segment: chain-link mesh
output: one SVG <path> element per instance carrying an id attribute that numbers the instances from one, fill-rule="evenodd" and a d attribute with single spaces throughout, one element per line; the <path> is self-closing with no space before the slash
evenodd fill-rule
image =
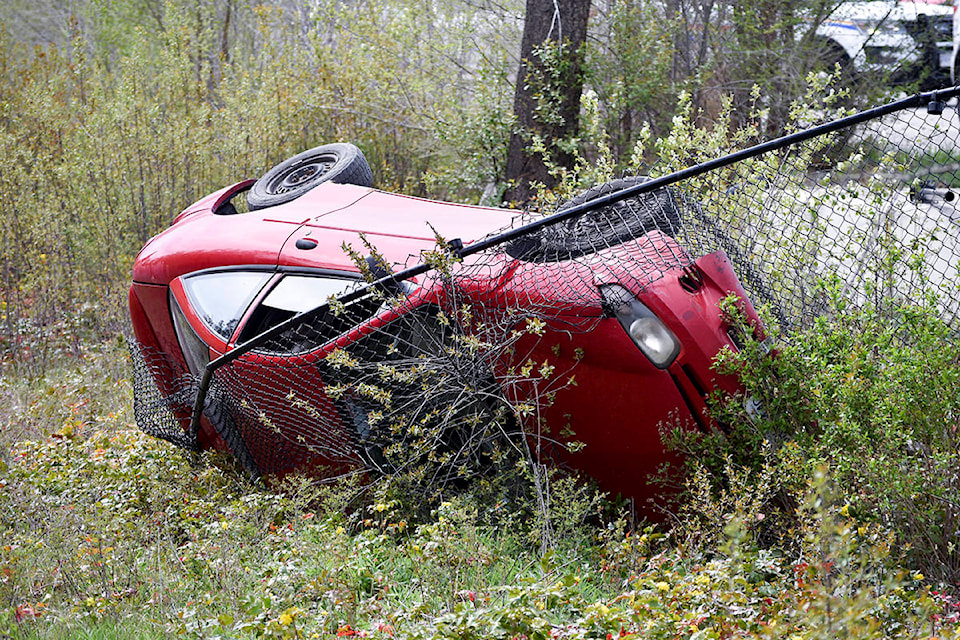
<path id="1" fill-rule="evenodd" d="M 128 344 L 133 368 L 134 412 L 137 425 L 147 434 L 170 442 L 182 448 L 193 451 L 198 449 L 197 438 L 185 425 L 189 423 L 197 396 L 197 380 L 165 354 L 130 340 Z"/>
<path id="2" fill-rule="evenodd" d="M 907 105 L 883 117 L 766 151 L 698 175 L 681 173 L 645 193 L 609 205 L 589 206 L 611 193 L 649 183 L 646 178 L 624 178 L 594 188 L 560 207 L 577 215 L 521 234 L 490 235 L 479 252 L 438 249 L 423 258 L 430 267 L 401 282 L 379 279 L 379 285 L 285 323 L 281 334 L 253 340 L 230 360 L 216 364 L 204 402 L 203 416 L 254 475 L 308 468 L 328 477 L 363 469 L 385 472 L 412 470 L 426 486 L 441 486 L 476 468 L 470 463 L 496 458 L 504 448 L 569 446 L 578 436 L 566 432 L 571 418 L 564 394 L 574 397 L 582 360 L 594 358 L 584 376 L 620 356 L 592 334 L 614 312 L 602 289 L 613 282 L 633 294 L 679 286 L 693 296 L 705 288 L 701 258 L 717 254 L 715 280 L 730 266 L 755 308 L 765 307 L 787 336 L 832 310 L 831 299 L 841 298 L 851 305 L 931 305 L 950 323 L 960 307 L 957 279 L 957 216 L 953 187 L 960 184 L 960 123 L 953 108 L 937 113 Z M 185 412 L 199 381 L 169 383 L 138 399 L 138 419 L 144 430 L 187 447 Z M 686 370 L 673 376 L 685 403 L 709 393 L 710 380 Z M 142 355 L 155 380 L 177 381 L 185 378 L 159 357 Z M 374 280 L 389 266 L 375 258 L 360 266 Z M 612 405 L 625 395 L 642 395 L 646 390 L 607 388 Z M 515 227 L 537 218 L 530 214 L 518 216 Z"/>
<path id="3" fill-rule="evenodd" d="M 841 296 L 856 304 L 923 304 L 933 294 L 945 319 L 954 317 L 959 299 L 956 285 L 957 225 L 953 188 L 960 180 L 954 158 L 960 157 L 956 110 L 930 115 L 924 108 L 900 111 L 857 128 L 824 135 L 680 184 L 693 206 L 683 233 L 684 245 L 694 253 L 718 246 L 726 250 L 755 302 L 771 304 L 784 326 L 798 329 L 826 311 L 829 292 L 839 286 Z"/>

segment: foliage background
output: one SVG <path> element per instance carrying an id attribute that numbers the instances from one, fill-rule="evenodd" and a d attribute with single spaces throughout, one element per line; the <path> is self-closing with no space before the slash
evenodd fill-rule
<path id="1" fill-rule="evenodd" d="M 364 149 L 379 187 L 411 194 L 496 205 L 508 186 L 504 181 L 507 148 L 514 121 L 511 113 L 523 9 L 519 0 L 498 2 L 383 0 L 248 3 L 237 0 L 146 0 L 57 2 L 13 0 L 0 8 L 0 194 L 6 210 L 0 222 L 0 354 L 7 361 L 44 363 L 50 349 L 77 349 L 76 331 L 114 331 L 123 323 L 122 300 L 132 258 L 143 243 L 189 203 L 221 186 L 259 175 L 284 157 L 328 141 L 352 141 Z M 748 15 L 726 15 L 726 4 L 605 0 L 594 3 L 588 42 L 584 123 L 579 138 L 557 144 L 586 166 L 603 159 L 607 175 L 655 160 L 650 153 L 633 158 L 636 142 L 668 133 L 681 89 L 691 96 L 692 112 L 708 123 L 722 111 L 721 95 L 732 94 L 736 126 L 762 112 L 761 128 L 777 129 L 785 120 L 786 107 L 805 89 L 805 74 L 820 58 L 785 48 L 783 32 L 797 22 L 796 8 L 772 7 L 758 23 Z M 599 176 L 558 167 L 573 177 L 567 191 Z M 864 82 L 857 88 L 860 98 L 879 83 Z M 757 82 L 763 87 L 759 98 L 749 90 Z M 60 339 L 46 340 L 55 325 Z M 729 25 L 741 25 L 731 41 Z"/>
<path id="2" fill-rule="evenodd" d="M 939 368 L 938 387 L 929 387 L 913 352 L 857 340 L 857 327 L 821 326 L 804 351 L 784 354 L 777 380 L 808 380 L 815 370 L 831 396 L 765 387 L 768 362 L 741 362 L 752 390 L 784 409 L 781 422 L 757 425 L 744 418 L 728 458 L 695 457 L 703 472 L 689 489 L 697 512 L 669 537 L 637 526 L 572 479 L 554 482 L 550 512 L 503 496 L 503 487 L 481 485 L 415 523 L 402 504 L 375 500 L 344 512 L 344 493 L 296 486 L 281 495 L 252 489 L 225 460 L 188 460 L 159 441 L 145 440 L 131 424 L 128 372 L 115 335 L 126 327 L 124 297 L 135 252 L 183 207 L 216 188 L 253 176 L 302 149 L 338 139 L 358 143 L 370 161 L 379 187 L 413 194 L 495 204 L 501 196 L 522 10 L 516 2 L 428 2 L 420 0 L 250 4 L 233 0 L 14 2 L 0 6 L 0 239 L 0 532 L 0 632 L 17 637 L 297 637 L 365 635 L 458 638 L 505 637 L 881 637 L 950 634 L 959 613 L 953 595 L 931 588 L 919 565 L 956 567 L 953 541 L 940 537 L 900 554 L 903 536 L 936 528 L 946 512 L 909 498 L 930 468 L 943 478 L 933 489 L 948 502 L 955 493 L 956 353 L 929 349 L 923 362 Z M 684 153 L 715 154 L 779 123 L 777 100 L 798 96 L 781 64 L 757 69 L 761 41 L 780 48 L 785 41 L 742 29 L 732 40 L 750 40 L 755 56 L 727 56 L 686 3 L 613 1 L 595 3 L 581 139 L 570 141 L 580 158 L 555 196 L 647 164 L 670 165 Z M 870 454 L 873 431 L 902 432 L 920 424 L 929 457 L 892 444 L 868 477 L 856 475 L 856 456 Z M 718 139 L 695 149 L 670 146 L 669 132 L 704 130 L 723 122 Z M 803 447 L 797 457 L 762 458 L 771 433 Z M 843 421 L 865 387 L 878 407 L 866 420 Z M 554 519 L 555 544 L 544 550 L 532 513 Z M 912 316 L 930 345 L 943 337 L 943 326 Z M 775 2 L 767 27 L 781 31 L 793 12 Z M 840 436 L 856 444 L 847 458 L 825 455 Z M 821 433 L 807 433 L 809 403 L 816 401 Z M 872 510 L 880 503 L 899 519 L 878 522 Z M 746 78 L 771 87 L 758 98 L 744 86 Z M 679 90 L 686 89 L 680 121 L 673 123 Z M 829 479 L 835 467 L 846 484 L 839 490 Z M 639 148 L 636 142 L 663 138 L 668 142 Z M 738 97 L 725 112 L 720 95 Z M 729 108 L 751 120 L 729 121 Z"/>

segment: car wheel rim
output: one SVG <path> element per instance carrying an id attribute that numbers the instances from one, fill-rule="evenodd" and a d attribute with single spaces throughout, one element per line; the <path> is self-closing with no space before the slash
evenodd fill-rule
<path id="1" fill-rule="evenodd" d="M 287 171 L 278 176 L 267 185 L 267 192 L 272 195 L 277 195 L 296 190 L 311 182 L 315 181 L 330 170 L 335 163 L 335 158 L 325 157 L 307 159 L 305 163 L 292 167 Z"/>

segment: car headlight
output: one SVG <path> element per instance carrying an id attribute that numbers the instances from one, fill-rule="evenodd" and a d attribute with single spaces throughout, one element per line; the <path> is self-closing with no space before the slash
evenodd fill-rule
<path id="1" fill-rule="evenodd" d="M 623 328 L 648 359 L 658 368 L 665 369 L 675 360 L 680 350 L 680 344 L 673 332 L 647 307 L 625 288 L 619 285 L 603 285 L 600 289 L 605 308 L 616 317 Z"/>
<path id="2" fill-rule="evenodd" d="M 200 376 L 210 360 L 209 346 L 200 338 L 188 322 L 172 293 L 169 296 L 169 304 L 175 332 L 188 368 L 193 375 Z"/>

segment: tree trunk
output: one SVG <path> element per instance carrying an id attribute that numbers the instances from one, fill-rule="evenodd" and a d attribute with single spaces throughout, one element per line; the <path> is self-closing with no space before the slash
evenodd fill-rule
<path id="1" fill-rule="evenodd" d="M 571 168 L 574 157 L 556 144 L 576 136 L 578 131 L 580 100 L 583 83 L 583 49 L 591 0 L 527 0 L 524 29 L 521 45 L 521 62 L 516 84 L 514 110 L 517 121 L 515 130 L 511 137 L 505 177 L 513 184 L 505 195 L 505 200 L 521 204 L 527 202 L 533 194 L 531 182 L 539 182 L 551 188 L 558 180 L 548 170 L 547 162 Z M 529 148 L 534 137 L 542 139 L 548 158 Z"/>

